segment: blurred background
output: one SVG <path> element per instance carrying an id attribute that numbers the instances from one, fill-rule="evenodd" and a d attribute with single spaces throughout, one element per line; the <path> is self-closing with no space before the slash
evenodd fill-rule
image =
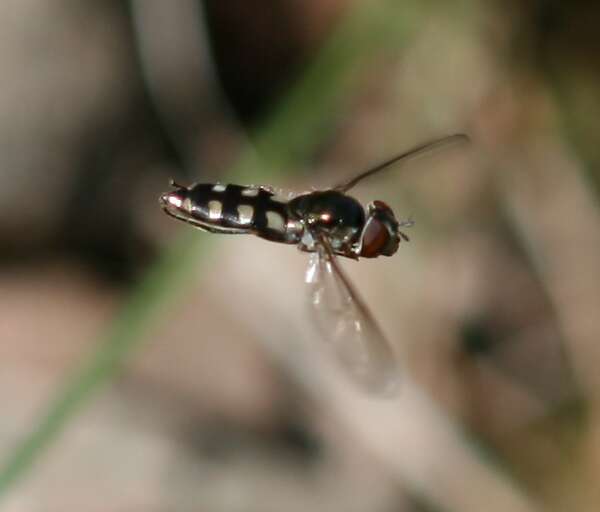
<path id="1" fill-rule="evenodd" d="M 144 1 L 5 0 L 0 7 L 0 404 L 0 497 L 2 510 L 203 511 L 597 511 L 600 507 L 600 244 L 598 119 L 600 115 L 599 7 L 587 2 L 467 0 L 459 2 L 362 0 Z M 323 362 L 306 313 L 303 276 L 307 255 L 253 237 L 212 237 L 166 217 L 156 203 L 171 177 L 179 181 L 262 183 L 297 191 L 329 186 L 416 144 L 457 131 L 470 134 L 471 144 L 441 151 L 368 180 L 354 191 L 361 201 L 385 200 L 400 218 L 414 217 L 411 239 L 393 258 L 342 263 L 393 344 L 405 371 L 402 391 L 395 401 L 363 396 Z"/>

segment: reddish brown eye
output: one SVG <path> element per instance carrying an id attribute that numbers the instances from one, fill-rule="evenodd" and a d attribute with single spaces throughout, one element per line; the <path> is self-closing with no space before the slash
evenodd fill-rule
<path id="1" fill-rule="evenodd" d="M 373 258 L 379 256 L 388 243 L 390 238 L 389 232 L 385 225 L 375 218 L 371 218 L 367 223 L 363 231 L 362 238 L 361 256 L 367 258 Z"/>
<path id="2" fill-rule="evenodd" d="M 392 212 L 391 208 L 384 202 L 380 200 L 374 200 L 373 203 L 374 208 L 381 211 Z"/>

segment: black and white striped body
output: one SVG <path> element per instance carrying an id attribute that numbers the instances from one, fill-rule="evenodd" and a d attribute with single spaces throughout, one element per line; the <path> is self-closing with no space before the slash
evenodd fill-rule
<path id="1" fill-rule="evenodd" d="M 271 241 L 283 243 L 296 244 L 300 242 L 303 230 L 301 225 L 290 217 L 288 209 L 288 199 L 278 195 L 263 187 L 217 184 L 197 184 L 188 188 L 182 187 L 174 192 L 164 195 L 162 201 L 166 211 L 177 218 L 184 220 L 203 230 L 214 233 L 231 234 L 253 234 Z"/>
<path id="2" fill-rule="evenodd" d="M 270 241 L 297 245 L 303 251 L 313 252 L 325 245 L 335 254 L 354 259 L 393 255 L 397 251 L 401 240 L 408 241 L 408 237 L 399 229 L 413 225 L 411 219 L 399 223 L 390 207 L 382 201 L 375 200 L 368 205 L 366 211 L 358 201 L 346 194 L 349 190 L 362 180 L 379 172 L 394 164 L 404 161 L 445 145 L 469 140 L 465 134 L 453 134 L 413 148 L 364 171 L 357 176 L 328 190 L 308 192 L 292 198 L 276 195 L 269 187 L 214 184 L 198 184 L 187 187 L 172 183 L 176 190 L 160 195 L 160 204 L 167 214 L 209 232 L 228 234 L 252 234 Z"/>
<path id="3" fill-rule="evenodd" d="M 396 252 L 401 234 L 398 230 L 398 223 L 388 206 L 378 200 L 369 205 L 368 214 L 357 200 L 338 190 L 313 191 L 289 198 L 276 194 L 268 187 L 215 184 L 196 184 L 189 187 L 175 185 L 176 189 L 162 195 L 160 200 L 164 210 L 170 215 L 211 233 L 230 234 L 252 234 L 270 241 L 296 245 L 303 251 L 312 252 L 316 250 L 315 241 L 322 236 L 326 236 L 333 251 L 337 254 L 355 259 L 362 257 L 372 258 L 381 255 L 388 256 Z"/>

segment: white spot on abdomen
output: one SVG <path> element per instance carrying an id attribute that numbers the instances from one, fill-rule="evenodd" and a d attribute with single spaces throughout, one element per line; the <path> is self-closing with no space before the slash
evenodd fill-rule
<path id="1" fill-rule="evenodd" d="M 289 202 L 290 199 L 291 198 L 282 194 L 276 194 L 272 196 L 269 199 L 275 202 L 285 204 Z"/>
<path id="2" fill-rule="evenodd" d="M 222 203 L 216 200 L 212 200 L 208 202 L 209 216 L 209 218 L 213 220 L 217 220 L 221 218 L 222 210 Z"/>
<path id="3" fill-rule="evenodd" d="M 267 228 L 277 231 L 282 233 L 285 232 L 285 226 L 284 219 L 280 213 L 273 211 L 266 211 L 267 224 Z"/>
<path id="4" fill-rule="evenodd" d="M 292 192 L 277 188 L 272 190 L 273 195 L 269 198 L 273 201 L 278 203 L 285 204 L 289 202 L 292 198 L 297 195 Z"/>
<path id="5" fill-rule="evenodd" d="M 212 187 L 212 191 L 217 192 L 223 192 L 227 189 L 227 185 L 223 184 L 216 184 Z"/>
<path id="6" fill-rule="evenodd" d="M 167 200 L 168 203 L 172 206 L 176 208 L 178 208 L 182 206 L 182 199 L 178 197 L 170 194 L 166 196 Z"/>
<path id="7" fill-rule="evenodd" d="M 254 197 L 258 196 L 259 192 L 259 189 L 257 188 L 246 188 L 241 191 L 241 195 L 247 197 Z"/>
<path id="8" fill-rule="evenodd" d="M 253 221 L 254 208 L 249 205 L 240 205 L 237 207 L 238 215 L 238 219 L 241 224 L 249 224 Z"/>

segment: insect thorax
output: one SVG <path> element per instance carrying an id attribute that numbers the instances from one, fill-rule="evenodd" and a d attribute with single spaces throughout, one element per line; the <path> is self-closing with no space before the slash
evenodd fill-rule
<path id="1" fill-rule="evenodd" d="M 356 199 L 334 190 L 318 191 L 299 196 L 291 200 L 288 205 L 290 217 L 298 219 L 310 233 L 320 232 L 326 235 L 335 250 L 344 247 L 348 248 L 357 243 L 365 223 L 365 213 L 363 207 Z"/>

